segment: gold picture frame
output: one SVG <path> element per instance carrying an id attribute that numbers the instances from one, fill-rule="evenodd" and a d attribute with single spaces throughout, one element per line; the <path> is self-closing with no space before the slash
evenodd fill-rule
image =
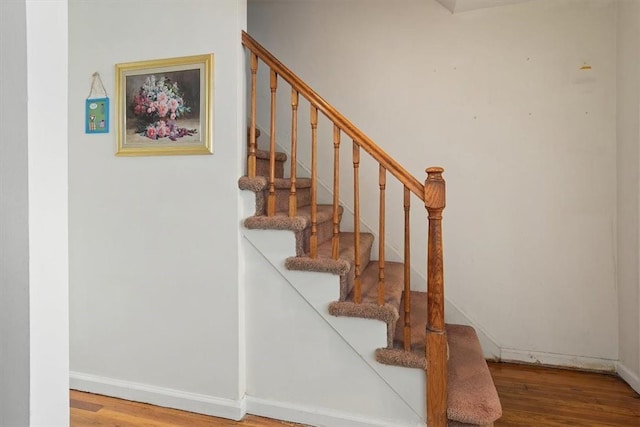
<path id="1" fill-rule="evenodd" d="M 117 156 L 186 155 L 213 153 L 213 74 L 214 54 L 190 56 L 116 64 L 116 78 Z"/>

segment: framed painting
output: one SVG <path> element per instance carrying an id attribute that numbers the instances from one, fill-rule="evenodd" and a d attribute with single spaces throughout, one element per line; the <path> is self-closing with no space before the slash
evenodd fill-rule
<path id="1" fill-rule="evenodd" d="M 212 132 L 213 114 L 213 54 L 116 64 L 117 117 L 117 144 L 116 155 L 123 156 L 213 154 Z"/>

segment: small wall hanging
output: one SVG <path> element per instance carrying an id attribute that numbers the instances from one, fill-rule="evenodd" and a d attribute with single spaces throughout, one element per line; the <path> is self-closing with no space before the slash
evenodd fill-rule
<path id="1" fill-rule="evenodd" d="M 109 133 L 109 99 L 101 79 L 99 73 L 95 72 L 92 77 L 92 82 L 89 95 L 86 100 L 85 111 L 85 133 L 89 134 L 100 133 Z M 102 93 L 96 93 L 100 91 Z"/>

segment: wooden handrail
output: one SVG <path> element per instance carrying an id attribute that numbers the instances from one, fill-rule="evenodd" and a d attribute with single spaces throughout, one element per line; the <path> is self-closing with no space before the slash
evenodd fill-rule
<path id="1" fill-rule="evenodd" d="M 242 35 L 242 44 L 254 53 L 280 77 L 286 81 L 297 91 L 360 146 L 413 193 L 420 199 L 424 201 L 424 185 L 385 152 L 335 108 L 325 100 L 288 68 L 243 30 Z"/>

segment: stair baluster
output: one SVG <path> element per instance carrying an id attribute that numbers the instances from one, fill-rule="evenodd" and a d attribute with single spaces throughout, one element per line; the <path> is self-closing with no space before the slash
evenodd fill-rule
<path id="1" fill-rule="evenodd" d="M 251 53 L 251 85 L 250 118 L 249 152 L 248 156 L 247 173 L 249 178 L 255 178 L 256 174 L 256 151 L 257 147 L 256 140 L 256 105 L 257 83 L 257 76 L 258 58 L 255 53 Z"/>
<path id="2" fill-rule="evenodd" d="M 291 97 L 292 117 L 291 140 L 291 168 L 290 179 L 291 183 L 289 201 L 289 217 L 297 216 L 297 192 L 296 188 L 297 160 L 297 119 L 299 94 L 296 90 L 292 88 Z"/>
<path id="3" fill-rule="evenodd" d="M 427 425 L 437 427 L 446 427 L 447 423 L 447 340 L 444 317 L 444 284 L 443 261 L 442 228 L 442 213 L 445 206 L 445 182 L 442 177 L 443 169 L 438 167 L 433 167 L 426 170 L 428 175 L 424 187 L 424 196 L 425 206 L 428 212 L 429 229 L 428 234 L 427 282 L 428 306 L 428 319 L 426 327 L 427 397 Z"/>
<path id="4" fill-rule="evenodd" d="M 310 258 L 317 258 L 318 252 L 317 218 L 317 134 L 318 110 L 315 106 L 311 105 L 310 117 L 311 127 L 312 160 L 311 195 L 311 225 L 310 248 Z"/>
<path id="5" fill-rule="evenodd" d="M 267 214 L 269 216 L 274 216 L 276 211 L 275 177 L 275 165 L 276 143 L 276 102 L 277 80 L 277 73 L 271 68 L 270 75 L 271 105 L 270 138 L 270 156 L 269 179 L 269 190 Z"/>
<path id="6" fill-rule="evenodd" d="M 381 306 L 385 304 L 385 202 L 386 180 L 386 170 L 380 163 L 379 168 L 379 184 L 380 190 L 379 213 L 379 254 L 378 261 L 379 271 L 378 278 L 377 301 L 378 305 Z"/>
<path id="7" fill-rule="evenodd" d="M 404 190 L 404 351 L 411 351 L 411 304 L 410 255 L 410 198 L 411 194 L 409 189 L 405 185 Z"/>
<path id="8" fill-rule="evenodd" d="M 354 139 L 353 144 L 353 157 L 354 179 L 354 252 L 355 260 L 354 295 L 354 301 L 357 305 L 362 302 L 362 296 L 360 256 L 360 214 L 359 191 L 359 176 L 360 148 Z"/>
<path id="9" fill-rule="evenodd" d="M 334 124 L 333 132 L 334 154 L 333 201 L 333 225 L 332 248 L 332 259 L 337 260 L 339 253 L 339 229 L 340 225 L 339 212 L 339 159 L 340 137 L 340 129 Z"/>

